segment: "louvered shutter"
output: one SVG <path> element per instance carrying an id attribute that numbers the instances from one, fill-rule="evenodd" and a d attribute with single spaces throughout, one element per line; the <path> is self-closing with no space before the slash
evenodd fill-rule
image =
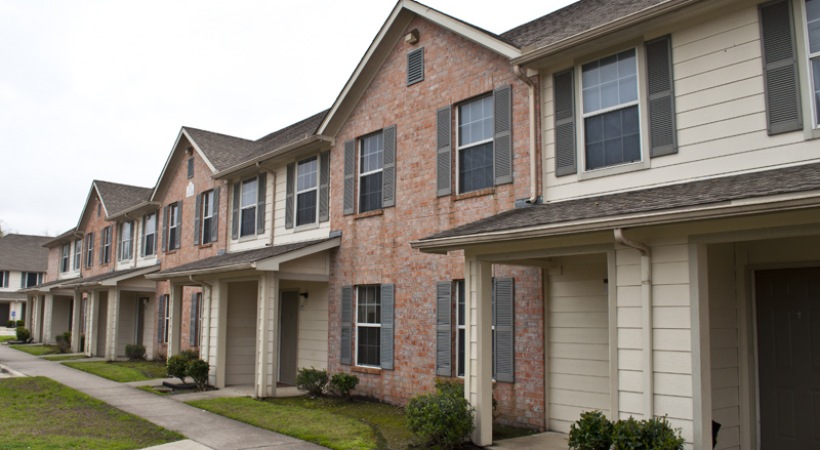
<path id="1" fill-rule="evenodd" d="M 447 281 L 436 283 L 436 375 L 443 376 L 452 377 L 452 283 Z"/>
<path id="2" fill-rule="evenodd" d="M 105 263 L 104 255 L 105 251 L 105 240 L 107 227 L 104 227 L 100 236 L 99 257 L 99 262 L 101 265 Z"/>
<path id="3" fill-rule="evenodd" d="M 324 152 L 320 154 L 320 174 L 319 197 L 319 221 L 324 222 L 329 220 L 329 198 L 330 176 L 330 152 Z"/>
<path id="4" fill-rule="evenodd" d="M 355 195 L 355 169 L 356 161 L 355 140 L 345 142 L 344 147 L 344 189 L 343 212 L 345 215 L 354 213 L 355 211 L 354 203 Z"/>
<path id="5" fill-rule="evenodd" d="M 294 189 L 295 163 L 289 163 L 286 168 L 286 193 L 285 216 L 285 229 L 291 229 L 294 225 Z"/>
<path id="6" fill-rule="evenodd" d="M 494 299 L 495 339 L 493 353 L 495 360 L 495 380 L 505 382 L 514 382 L 514 280 L 506 278 L 494 279 Z"/>
<path id="7" fill-rule="evenodd" d="M 160 295 L 159 298 L 158 312 L 157 341 L 159 343 L 163 343 L 165 320 L 165 314 L 167 298 L 167 295 Z"/>
<path id="8" fill-rule="evenodd" d="M 451 195 L 452 191 L 452 186 L 451 177 L 452 171 L 451 167 L 452 161 L 452 133 L 451 129 L 452 119 L 452 107 L 449 105 L 438 110 L 436 114 L 437 132 L 437 196 Z"/>
<path id="9" fill-rule="evenodd" d="M 392 284 L 383 284 L 381 287 L 380 299 L 381 303 L 381 317 L 380 340 L 380 365 L 381 369 L 394 370 L 394 324 L 395 286 Z"/>
<path id="10" fill-rule="evenodd" d="M 136 221 L 130 221 L 129 242 L 129 252 L 133 257 L 133 252 L 132 250 L 135 244 L 135 238 L 134 240 L 135 235 Z"/>
<path id="11" fill-rule="evenodd" d="M 174 231 L 175 235 L 175 249 L 179 249 L 181 246 L 181 232 L 182 228 L 183 206 L 183 201 L 178 201 L 177 204 L 176 227 Z"/>
<path id="12" fill-rule="evenodd" d="M 407 84 L 408 86 L 424 80 L 424 47 L 408 52 L 407 59 Z"/>
<path id="13" fill-rule="evenodd" d="M 21 272 L 21 277 L 20 288 L 26 288 L 27 273 L 25 272 Z"/>
<path id="14" fill-rule="evenodd" d="M 123 229 L 122 227 L 118 227 L 118 234 L 116 247 L 116 251 L 115 260 L 121 260 L 123 255 Z"/>
<path id="15" fill-rule="evenodd" d="M 382 207 L 388 207 L 395 206 L 396 180 L 396 142 L 397 136 L 396 125 L 384 128 L 383 133 L 384 144 L 383 153 L 382 199 Z"/>
<path id="16" fill-rule="evenodd" d="M 513 182 L 512 161 L 512 142 L 511 127 L 512 123 L 511 96 L 511 86 L 507 85 L 502 87 L 495 89 L 493 94 L 494 106 L 494 146 L 493 150 L 494 154 L 494 184 L 499 185 Z"/>
<path id="17" fill-rule="evenodd" d="M 213 191 L 213 207 L 211 225 L 209 232 L 211 237 L 211 242 L 216 242 L 218 238 L 219 208 L 220 187 L 216 186 Z"/>
<path id="18" fill-rule="evenodd" d="M 764 4 L 759 7 L 761 31 L 768 134 L 772 135 L 802 129 L 802 123 L 798 73 L 794 35 L 791 1 L 782 0 Z"/>
<path id="19" fill-rule="evenodd" d="M 256 233 L 259 234 L 265 232 L 266 206 L 266 173 L 260 173 L 258 177 L 257 221 Z"/>
<path id="20" fill-rule="evenodd" d="M 649 110 L 650 147 L 650 157 L 656 157 L 677 153 L 674 84 L 672 64 L 672 57 L 671 36 L 667 35 L 645 43 L 647 66 L 647 83 Z"/>
<path id="21" fill-rule="evenodd" d="M 231 233 L 232 239 L 238 239 L 239 235 L 239 226 L 240 220 L 239 216 L 240 206 L 241 182 L 236 182 L 238 183 L 234 183 L 233 194 L 232 221 L 232 229 Z"/>
<path id="22" fill-rule="evenodd" d="M 202 205 L 202 195 L 195 195 L 195 207 L 194 230 L 194 245 L 198 245 L 200 242 L 201 213 Z"/>
<path id="23" fill-rule="evenodd" d="M 350 365 L 352 362 L 352 331 L 353 309 L 353 286 L 342 286 L 341 310 L 340 351 L 340 364 Z"/>
<path id="24" fill-rule="evenodd" d="M 163 218 L 162 225 L 162 251 L 165 252 L 168 250 L 167 246 L 168 224 L 168 217 L 170 206 L 163 207 L 163 215 L 162 213 Z"/>
<path id="25" fill-rule="evenodd" d="M 198 342 L 198 326 L 199 297 L 198 293 L 192 293 L 191 300 L 190 320 L 189 325 L 189 342 L 191 346 L 196 346 Z"/>
<path id="26" fill-rule="evenodd" d="M 146 216 L 143 216 L 142 220 L 141 221 L 141 233 L 142 239 L 139 246 L 139 256 L 144 258 L 145 254 L 145 246 L 146 248 L 145 238 L 147 230 L 146 227 Z"/>
<path id="27" fill-rule="evenodd" d="M 575 106 L 574 81 L 574 71 L 571 69 L 554 75 L 553 79 L 554 99 L 555 143 L 555 176 L 561 176 L 577 173 L 576 153 Z"/>

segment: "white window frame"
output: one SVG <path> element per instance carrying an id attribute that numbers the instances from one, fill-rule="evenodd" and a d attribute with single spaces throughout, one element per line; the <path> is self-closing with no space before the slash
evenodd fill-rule
<path id="1" fill-rule="evenodd" d="M 813 60 L 820 61 L 820 49 L 812 54 L 811 49 L 809 35 L 809 24 L 808 9 L 806 4 L 807 0 L 798 0 L 798 8 L 794 8 L 795 14 L 801 16 L 797 20 L 800 22 L 798 26 L 801 31 L 804 39 L 796 41 L 801 42 L 804 54 L 803 61 L 805 61 L 805 73 L 800 73 L 801 77 L 805 77 L 806 82 L 802 84 L 801 88 L 807 88 L 810 95 L 803 97 L 808 97 L 810 103 L 811 121 L 808 130 L 814 130 L 814 137 L 820 137 L 817 133 L 820 128 L 820 100 L 817 99 L 817 91 L 820 91 L 820 86 L 814 84 L 814 73 Z M 814 22 L 820 22 L 820 18 L 816 18 Z"/>
<path id="2" fill-rule="evenodd" d="M 382 210 L 384 206 L 382 203 L 379 208 L 370 209 L 366 211 L 362 211 L 362 182 L 364 178 L 378 173 L 382 173 L 382 187 L 380 187 L 380 195 L 383 195 L 383 190 L 384 176 L 383 172 L 384 166 L 384 130 L 380 130 L 362 137 L 359 140 L 357 160 L 359 168 L 358 183 L 358 200 L 357 208 L 360 213 Z M 376 136 L 381 136 L 382 145 L 381 146 L 380 152 L 382 156 L 382 162 L 379 168 L 365 172 L 362 163 L 365 141 Z"/>
<path id="3" fill-rule="evenodd" d="M 491 93 L 464 101 L 456 105 L 455 109 L 456 115 L 455 126 L 456 130 L 455 137 L 455 144 L 456 152 L 455 159 L 456 169 L 455 173 L 456 177 L 456 189 L 458 194 L 473 192 L 494 187 L 494 180 L 491 178 L 489 185 L 481 188 L 470 190 L 462 190 L 461 179 L 461 151 L 484 145 L 488 143 L 492 143 L 493 147 L 492 151 L 494 152 L 494 131 L 490 133 L 490 137 L 480 141 L 472 142 L 463 146 L 460 144 L 461 130 L 461 108 L 469 104 L 480 101 L 487 101 L 489 98 L 490 108 L 493 114 L 490 119 L 494 129 L 495 111 L 494 98 L 492 92 Z M 495 161 L 493 159 L 493 170 Z"/>
<path id="4" fill-rule="evenodd" d="M 132 221 L 124 221 L 120 227 L 120 249 L 121 247 L 120 261 L 126 261 L 131 259 L 133 255 L 133 241 L 132 237 L 134 222 Z"/>
<path id="5" fill-rule="evenodd" d="M 359 363 L 359 328 L 381 329 L 381 287 L 378 285 L 361 285 L 356 287 L 356 299 L 354 307 L 355 315 L 355 344 L 354 348 L 355 354 L 355 365 L 361 367 L 381 368 L 381 363 L 376 365 Z M 378 323 L 372 322 L 361 322 L 359 315 L 359 308 L 362 295 L 362 290 L 370 290 L 370 289 L 374 290 L 378 303 L 373 305 L 378 305 L 379 309 Z M 380 341 L 379 352 L 381 351 L 381 343 Z"/>
<path id="6" fill-rule="evenodd" d="M 238 235 L 239 239 L 250 237 L 255 237 L 257 234 L 257 216 L 259 211 L 257 207 L 259 191 L 259 177 L 254 177 L 242 181 L 240 184 L 240 194 L 239 198 L 240 202 L 239 209 L 239 230 Z M 244 233 L 244 226 L 245 215 L 243 211 L 253 209 L 254 213 L 252 218 L 253 232 Z M 250 185 L 252 183 L 255 187 L 253 198 L 250 204 L 245 204 L 245 193 L 246 185 Z"/>
<path id="7" fill-rule="evenodd" d="M 213 223 L 214 189 L 201 193 L 201 212 L 202 216 L 200 222 L 200 240 L 202 245 L 211 243 L 211 228 Z M 206 222 L 206 218 L 211 220 Z"/>
<path id="8" fill-rule="evenodd" d="M 9 271 L 0 271 L 0 288 L 7 288 L 8 286 L 9 275 Z"/>
<path id="9" fill-rule="evenodd" d="M 73 270 L 77 271 L 81 269 L 82 259 L 82 248 L 83 242 L 82 238 L 74 240 L 74 245 L 73 266 Z"/>
<path id="10" fill-rule="evenodd" d="M 86 236 L 86 257 L 85 266 L 88 268 L 93 267 L 94 253 L 94 244 L 93 233 L 87 233 Z"/>
<path id="11" fill-rule="evenodd" d="M 298 228 L 317 224 L 319 220 L 319 178 L 321 175 L 320 159 L 318 155 L 298 161 L 295 166 L 295 187 L 293 211 L 293 225 Z M 312 222 L 298 223 L 299 213 L 299 199 L 301 194 L 305 194 L 312 191 L 316 191 L 316 200 L 314 206 L 314 213 Z M 311 161 L 316 161 L 315 165 L 314 178 L 315 182 L 313 186 L 300 190 L 299 187 L 300 167 Z"/>
<path id="12" fill-rule="evenodd" d="M 60 272 L 63 273 L 70 271 L 70 242 L 61 246 L 61 255 Z"/>
<path id="13" fill-rule="evenodd" d="M 101 246 L 102 244 L 103 259 L 102 264 L 108 264 L 111 260 L 111 234 L 112 228 L 110 225 L 104 228 L 103 229 Z"/>
<path id="14" fill-rule="evenodd" d="M 144 257 L 155 256 L 157 233 L 157 213 L 151 213 L 143 216 L 143 231 L 142 238 L 143 255 Z M 150 247 L 147 244 L 147 239 L 149 236 L 153 236 L 153 241 Z M 153 219 L 153 230 L 149 225 L 149 219 Z"/>
<path id="15" fill-rule="evenodd" d="M 166 250 L 169 252 L 179 248 L 181 243 L 176 241 L 176 240 L 172 242 L 172 238 L 175 234 L 176 229 L 179 227 L 180 223 L 177 219 L 179 212 L 179 202 L 176 202 L 169 205 L 168 210 L 168 227 L 166 239 L 167 239 L 167 246 Z M 181 232 L 179 238 L 181 241 Z"/>

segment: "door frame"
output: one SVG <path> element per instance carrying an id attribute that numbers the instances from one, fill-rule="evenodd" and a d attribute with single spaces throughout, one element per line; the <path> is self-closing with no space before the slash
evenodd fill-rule
<path id="1" fill-rule="evenodd" d="M 288 289 L 281 289 L 279 295 L 279 311 L 277 311 L 279 319 L 279 335 L 277 341 L 277 356 L 278 364 L 277 364 L 279 373 L 276 376 L 277 384 L 280 380 L 283 366 L 282 363 L 282 346 L 283 338 L 282 334 L 283 330 L 282 323 L 283 316 L 282 311 L 284 307 L 285 299 L 285 294 L 292 293 L 296 295 L 296 314 L 297 320 L 295 333 L 296 347 L 296 360 L 295 367 L 298 374 L 298 348 L 299 328 L 298 323 L 301 307 L 300 289 L 289 288 Z"/>

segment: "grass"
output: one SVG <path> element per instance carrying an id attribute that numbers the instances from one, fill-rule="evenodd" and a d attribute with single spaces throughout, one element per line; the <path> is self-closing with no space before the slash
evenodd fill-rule
<path id="1" fill-rule="evenodd" d="M 133 361 L 115 362 L 93 361 L 91 362 L 73 361 L 61 363 L 67 366 L 118 382 L 127 382 L 148 380 L 162 378 L 166 378 L 165 363 L 158 361 Z"/>
<path id="2" fill-rule="evenodd" d="M 51 361 L 63 361 L 68 360 L 83 359 L 88 358 L 82 354 L 63 354 L 61 355 L 51 355 L 43 356 L 43 360 L 44 359 Z"/>
<path id="3" fill-rule="evenodd" d="M 3 406 L 0 410 L 0 441 L 3 449 L 63 449 L 67 448 L 84 449 L 137 449 L 180 440 L 183 436 L 154 425 L 147 421 L 123 412 L 100 401 L 44 377 L 21 377 L 0 380 L 0 397 L 3 401 Z"/>
<path id="4" fill-rule="evenodd" d="M 16 338 L 16 336 L 0 336 L 0 343 L 7 342 L 5 341 L 15 340 Z"/>
<path id="5" fill-rule="evenodd" d="M 41 356 L 46 355 L 55 354 L 59 353 L 59 348 L 55 345 L 41 345 L 19 344 L 10 345 L 11 348 L 28 353 L 35 356 Z"/>

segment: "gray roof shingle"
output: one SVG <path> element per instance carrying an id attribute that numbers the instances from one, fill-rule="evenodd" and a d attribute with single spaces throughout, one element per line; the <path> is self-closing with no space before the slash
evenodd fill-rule
<path id="1" fill-rule="evenodd" d="M 94 182 L 109 216 L 114 216 L 141 203 L 149 200 L 153 189 L 99 180 L 95 180 Z"/>
<path id="2" fill-rule="evenodd" d="M 735 200 L 801 192 L 820 190 L 820 163 L 811 164 L 690 182 L 654 188 L 551 203 L 507 211 L 481 220 L 435 234 L 420 240 L 422 242 L 435 239 L 461 237 L 493 232 L 498 232 L 605 217 L 614 217 L 630 214 L 654 212 L 679 208 L 702 206 Z"/>
<path id="3" fill-rule="evenodd" d="M 37 236 L 17 234 L 9 234 L 0 238 L 0 270 L 20 271 L 29 272 L 46 272 L 47 268 L 48 250 L 42 245 L 54 238 L 47 236 Z"/>

